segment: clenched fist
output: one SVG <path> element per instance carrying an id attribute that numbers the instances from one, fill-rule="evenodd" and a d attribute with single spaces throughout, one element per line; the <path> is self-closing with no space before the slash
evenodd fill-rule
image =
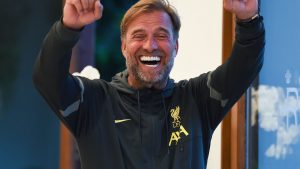
<path id="1" fill-rule="evenodd" d="M 79 30 L 85 26 L 101 18 L 102 16 L 103 7 L 100 1 L 101 0 L 66 0 L 66 2 L 63 11 L 63 24 L 68 28 L 76 30 Z"/>
<path id="2" fill-rule="evenodd" d="M 258 10 L 258 0 L 223 0 L 223 4 L 224 8 L 225 9 L 230 12 L 234 13 L 238 19 L 246 20 L 252 17 L 256 14 L 257 14 Z"/>

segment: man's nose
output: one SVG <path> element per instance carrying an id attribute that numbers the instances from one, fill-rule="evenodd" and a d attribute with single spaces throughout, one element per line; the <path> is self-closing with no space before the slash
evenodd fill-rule
<path id="1" fill-rule="evenodd" d="M 143 46 L 145 50 L 147 50 L 149 52 L 153 52 L 153 51 L 158 49 L 158 45 L 157 41 L 153 38 L 148 38 L 145 42 Z"/>

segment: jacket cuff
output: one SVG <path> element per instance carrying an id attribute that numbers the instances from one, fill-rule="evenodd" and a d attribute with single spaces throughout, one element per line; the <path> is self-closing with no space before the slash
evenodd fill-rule
<path id="1" fill-rule="evenodd" d="M 240 41 L 245 41 L 252 40 L 257 38 L 263 34 L 264 34 L 264 30 L 263 17 L 261 16 L 258 17 L 248 22 L 242 22 L 236 21 L 236 39 Z"/>
<path id="2" fill-rule="evenodd" d="M 55 23 L 55 30 L 58 36 L 58 38 L 65 42 L 73 43 L 71 42 L 75 43 L 77 42 L 80 36 L 80 32 L 82 31 L 78 31 L 72 30 L 64 26 L 61 20 L 60 20 Z"/>

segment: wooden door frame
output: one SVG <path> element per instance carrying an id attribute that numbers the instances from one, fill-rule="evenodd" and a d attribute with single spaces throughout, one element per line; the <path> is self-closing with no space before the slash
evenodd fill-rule
<path id="1" fill-rule="evenodd" d="M 233 107 L 222 122 L 221 137 L 221 169 L 244 169 L 245 167 L 245 115 L 246 111 L 245 106 L 245 95 L 243 95 Z M 222 51 L 222 62 L 224 63 L 230 55 L 234 41 L 235 37 L 235 17 L 233 14 L 223 10 L 223 28 Z"/>

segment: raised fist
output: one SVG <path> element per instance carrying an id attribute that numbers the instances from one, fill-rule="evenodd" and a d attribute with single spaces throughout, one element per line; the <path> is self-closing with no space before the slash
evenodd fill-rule
<path id="1" fill-rule="evenodd" d="M 225 9 L 230 12 L 234 13 L 237 17 L 237 18 L 246 20 L 252 17 L 256 14 L 257 14 L 258 10 L 258 0 L 223 0 L 223 4 L 224 8 Z"/>
<path id="2" fill-rule="evenodd" d="M 63 11 L 63 24 L 68 28 L 76 30 L 79 30 L 85 26 L 101 18 L 102 17 L 103 7 L 100 1 L 101 0 L 66 0 L 66 2 Z"/>

